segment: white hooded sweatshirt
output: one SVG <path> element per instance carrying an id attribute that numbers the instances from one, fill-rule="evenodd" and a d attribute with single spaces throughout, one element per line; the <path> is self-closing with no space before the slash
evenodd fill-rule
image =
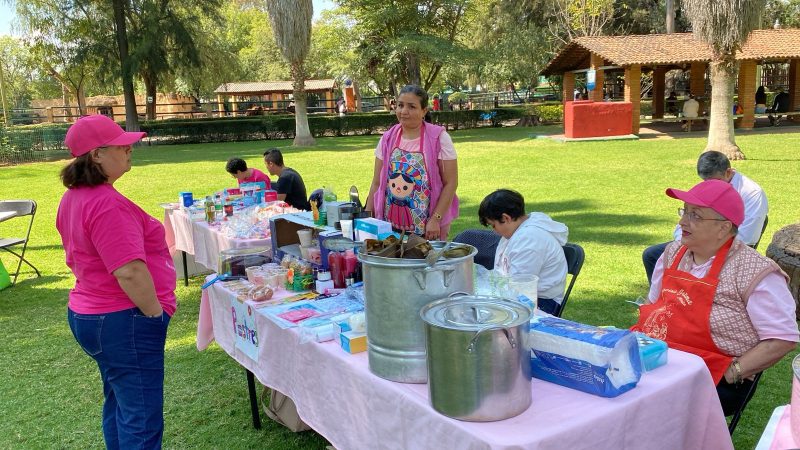
<path id="1" fill-rule="evenodd" d="M 566 281 L 567 265 L 562 246 L 567 243 L 568 235 L 568 229 L 565 224 L 552 220 L 548 215 L 538 212 L 534 212 L 519 226 L 510 239 L 500 238 L 496 252 L 494 270 L 503 275 L 509 276 L 518 275 L 535 275 L 539 277 L 538 288 L 538 298 L 552 299 L 560 303 L 563 297 Z"/>

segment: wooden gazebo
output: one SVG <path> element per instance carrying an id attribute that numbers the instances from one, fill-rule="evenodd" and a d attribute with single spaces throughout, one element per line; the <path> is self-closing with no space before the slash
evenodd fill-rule
<path id="1" fill-rule="evenodd" d="M 545 75 L 563 75 L 563 98 L 565 102 L 572 99 L 576 74 L 595 69 L 597 88 L 590 92 L 590 100 L 603 101 L 604 72 L 614 70 L 624 70 L 624 100 L 633 103 L 633 132 L 638 134 L 640 121 L 641 73 L 653 72 L 653 119 L 662 118 L 664 113 L 665 73 L 672 69 L 690 70 L 690 93 L 701 98 L 705 93 L 705 73 L 711 58 L 711 50 L 708 45 L 695 39 L 690 32 L 670 34 L 583 37 L 574 39 L 553 58 L 540 74 Z M 736 57 L 740 64 L 738 84 L 738 94 L 743 113 L 737 125 L 742 128 L 753 128 L 755 121 L 755 92 L 757 88 L 756 69 L 758 65 L 769 63 L 789 63 L 788 93 L 790 97 L 791 110 L 797 110 L 800 103 L 800 29 L 769 29 L 753 31 Z"/>
<path id="2" fill-rule="evenodd" d="M 230 99 L 234 112 L 238 111 L 238 103 L 257 96 L 261 101 L 272 102 L 279 104 L 288 102 L 293 90 L 292 81 L 266 81 L 264 82 L 233 82 L 221 84 L 215 91 L 217 95 L 218 109 L 224 115 L 224 109 L 223 105 L 226 99 Z M 319 80 L 305 80 L 304 86 L 307 93 L 316 94 L 323 98 L 326 104 L 333 105 L 335 83 L 335 79 L 321 79 Z"/>

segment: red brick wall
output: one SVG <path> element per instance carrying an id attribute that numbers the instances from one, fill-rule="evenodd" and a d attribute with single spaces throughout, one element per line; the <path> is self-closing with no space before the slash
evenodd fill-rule
<path id="1" fill-rule="evenodd" d="M 741 128 L 749 129 L 753 128 L 754 124 L 755 92 L 757 88 L 756 83 L 756 62 L 752 60 L 744 60 L 740 63 L 738 79 L 738 98 L 739 104 L 743 109 L 743 117 L 737 120 L 737 126 Z"/>
<path id="2" fill-rule="evenodd" d="M 641 79 L 641 65 L 632 65 L 625 68 L 625 82 L 624 97 L 626 102 L 632 103 L 631 120 L 632 126 L 630 131 L 634 134 L 639 134 L 640 123 Z"/>

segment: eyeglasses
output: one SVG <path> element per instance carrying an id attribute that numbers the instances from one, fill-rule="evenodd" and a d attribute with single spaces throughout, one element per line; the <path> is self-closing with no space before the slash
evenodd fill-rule
<path id="1" fill-rule="evenodd" d="M 683 208 L 678 208 L 678 216 L 682 218 L 685 214 L 690 221 L 695 222 L 704 220 L 719 221 L 726 221 L 729 219 L 709 218 L 704 218 L 700 216 L 694 211 L 688 212 Z"/>

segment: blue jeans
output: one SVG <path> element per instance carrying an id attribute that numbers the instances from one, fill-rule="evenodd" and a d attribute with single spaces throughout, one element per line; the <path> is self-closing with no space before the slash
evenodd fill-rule
<path id="1" fill-rule="evenodd" d="M 648 247 L 643 253 L 642 256 L 643 263 L 646 273 L 648 281 L 648 284 L 650 284 L 652 279 L 652 275 L 656 264 L 661 255 L 664 253 L 666 246 L 671 242 L 667 242 Z"/>
<path id="2" fill-rule="evenodd" d="M 126 310 L 105 314 L 77 314 L 68 308 L 68 321 L 74 337 L 85 352 L 97 362 L 103 384 L 104 400 L 102 424 L 105 442 L 107 449 L 160 449 L 164 427 L 163 412 L 164 353 L 166 334 L 170 318 L 166 313 L 158 318 L 147 318 L 137 307 Z"/>
<path id="3" fill-rule="evenodd" d="M 554 315 L 556 311 L 560 306 L 555 300 L 542 298 L 537 298 L 537 305 L 538 309 L 552 315 Z"/>

